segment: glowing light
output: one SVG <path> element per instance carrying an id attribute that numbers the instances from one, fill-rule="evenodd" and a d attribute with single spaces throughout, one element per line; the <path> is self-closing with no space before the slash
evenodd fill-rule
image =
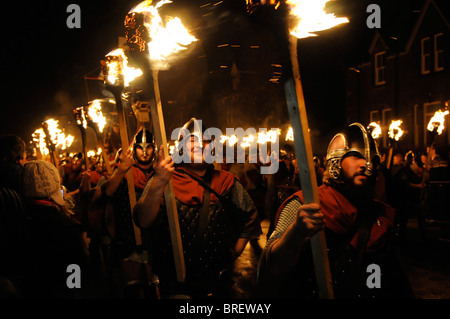
<path id="1" fill-rule="evenodd" d="M 258 132 L 257 135 L 257 143 L 260 144 L 264 144 L 269 142 L 274 143 L 276 143 L 279 135 L 281 134 L 281 130 L 279 129 L 275 130 L 271 130 L 266 132 L 267 133 L 262 132 Z"/>
<path id="2" fill-rule="evenodd" d="M 124 50 L 119 48 L 114 50 L 110 52 L 106 55 L 106 67 L 107 69 L 106 80 L 109 84 L 114 85 L 120 85 L 122 80 L 121 81 L 121 76 L 123 76 L 123 86 L 128 87 L 132 81 L 142 75 L 143 73 L 139 68 L 129 67 L 128 64 L 128 59 L 125 54 Z"/>
<path id="3" fill-rule="evenodd" d="M 241 149 L 242 148 L 250 147 L 251 145 L 255 140 L 255 136 L 250 134 L 250 135 L 245 136 L 243 139 L 243 141 L 240 145 Z"/>
<path id="4" fill-rule="evenodd" d="M 278 139 L 278 135 L 282 134 L 281 133 L 281 129 L 272 130 L 265 132 L 258 132 L 256 136 L 250 134 L 243 137 L 241 141 L 238 145 L 240 148 L 244 148 L 249 147 L 254 143 L 263 144 L 271 142 L 272 143 L 276 143 Z M 236 135 L 229 136 L 221 135 L 220 142 L 222 144 L 226 143 L 230 146 L 233 146 L 240 141 Z"/>
<path id="5" fill-rule="evenodd" d="M 400 126 L 402 124 L 402 120 L 393 120 L 390 125 L 389 128 L 389 137 L 394 140 L 399 141 L 400 138 L 403 134 L 404 133 Z"/>
<path id="6" fill-rule="evenodd" d="M 450 113 L 449 112 L 447 109 L 445 112 L 440 111 L 442 110 L 437 110 L 439 111 L 436 111 L 432 118 L 430 120 L 428 124 L 427 129 L 432 132 L 437 126 L 437 133 L 440 135 L 443 131 L 445 127 L 445 116 Z"/>
<path id="7" fill-rule="evenodd" d="M 293 128 L 291 127 L 290 126 L 286 134 L 285 140 L 288 141 L 294 141 Z"/>
<path id="8" fill-rule="evenodd" d="M 290 34 L 298 38 L 304 38 L 313 36 L 317 36 L 314 32 L 321 31 L 332 28 L 338 25 L 349 22 L 347 17 L 338 18 L 332 13 L 325 13 L 325 6 L 328 0 L 287 0 L 286 2 L 290 8 L 290 14 L 296 17 L 298 23 L 290 30 Z"/>
<path id="9" fill-rule="evenodd" d="M 144 15 L 144 25 L 148 31 L 151 41 L 147 43 L 150 60 L 160 66 L 160 68 L 167 68 L 168 64 L 167 59 L 173 55 L 173 54 L 186 49 L 188 45 L 197 40 L 183 25 L 181 21 L 178 17 L 166 17 L 164 22 L 159 13 L 158 9 L 163 5 L 173 2 L 169 0 L 162 0 L 152 7 L 152 1 L 143 1 L 131 10 L 129 13 L 140 13 Z"/>
<path id="10" fill-rule="evenodd" d="M 98 125 L 99 133 L 103 132 L 103 130 L 106 124 L 106 119 L 103 115 L 101 109 L 101 101 L 99 100 L 94 100 L 89 104 L 88 108 L 87 115 L 92 121 Z"/>
<path id="11" fill-rule="evenodd" d="M 381 127 L 378 123 L 374 122 L 372 122 L 368 125 L 367 129 L 371 132 L 371 136 L 375 139 L 377 139 L 381 137 L 382 133 Z"/>
<path id="12" fill-rule="evenodd" d="M 66 135 L 58 126 L 58 121 L 54 119 L 50 119 L 44 122 L 47 124 L 48 131 L 50 136 L 49 137 L 50 141 L 54 144 L 55 148 L 60 148 L 58 149 L 64 150 L 69 147 L 70 147 L 74 140 L 74 136 L 68 134 Z M 37 148 L 39 148 L 41 154 L 45 156 L 49 154 L 49 150 L 47 146 L 47 142 L 46 139 L 47 137 L 43 128 L 40 128 L 35 130 L 32 134 L 32 140 L 35 144 Z"/>

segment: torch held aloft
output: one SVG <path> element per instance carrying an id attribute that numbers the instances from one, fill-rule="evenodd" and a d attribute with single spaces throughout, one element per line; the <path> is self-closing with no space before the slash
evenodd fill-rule
<path id="1" fill-rule="evenodd" d="M 312 203 L 320 204 L 316 177 L 313 158 L 313 154 L 306 110 L 298 63 L 297 48 L 297 38 L 290 34 L 290 52 L 294 78 L 288 81 L 285 85 L 285 91 L 290 119 L 294 134 L 294 142 L 296 155 L 299 166 L 299 175 L 302 187 L 303 195 L 305 204 Z M 320 299 L 330 299 L 334 298 L 331 274 L 327 251 L 326 239 L 323 231 L 321 231 L 311 238 L 311 242 L 314 264 L 319 295 Z"/>
<path id="2" fill-rule="evenodd" d="M 167 210 L 174 259 L 177 276 L 177 280 L 184 283 L 186 274 L 184 257 L 182 245 L 178 215 L 172 179 L 170 179 L 164 191 L 164 198 Z M 154 88 L 156 107 L 151 107 L 151 116 L 153 124 L 155 139 L 158 146 L 162 146 L 164 157 L 170 156 L 168 148 L 161 100 L 158 77 L 159 70 L 152 70 L 152 80 Z M 149 78 L 146 82 L 150 82 Z"/>

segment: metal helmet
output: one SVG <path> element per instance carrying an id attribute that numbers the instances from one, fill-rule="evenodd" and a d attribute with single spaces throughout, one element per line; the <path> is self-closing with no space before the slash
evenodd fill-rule
<path id="1" fill-rule="evenodd" d="M 178 147 L 179 149 L 179 155 L 182 156 L 183 154 L 183 149 L 182 145 L 188 141 L 192 135 L 197 137 L 197 141 L 202 148 L 204 146 L 204 142 L 208 143 L 214 141 L 214 135 L 209 129 L 203 130 L 202 121 L 193 117 L 184 124 L 179 131 L 177 139 L 179 143 Z M 212 151 L 212 155 L 216 154 L 214 148 Z"/>
<path id="2" fill-rule="evenodd" d="M 411 150 L 409 151 L 405 154 L 404 159 L 405 162 L 410 164 L 414 162 L 415 162 L 415 155 L 413 151 Z"/>
<path id="3" fill-rule="evenodd" d="M 191 137 L 192 136 L 196 136 L 200 142 L 201 142 L 203 138 L 202 121 L 197 119 L 193 117 L 189 121 L 185 123 L 179 131 L 178 136 L 178 140 L 180 143 L 185 141 L 187 136 Z"/>
<path id="4" fill-rule="evenodd" d="M 326 159 L 327 161 L 327 169 L 331 179 L 337 181 L 342 181 L 342 175 L 341 160 L 348 154 L 354 152 L 359 153 L 366 161 L 366 168 L 365 175 L 371 176 L 379 163 L 380 163 L 380 157 L 377 146 L 373 138 L 366 130 L 364 126 L 359 123 L 353 123 L 346 128 L 343 132 L 338 133 L 333 137 L 328 146 Z"/>
<path id="5" fill-rule="evenodd" d="M 133 147 L 133 154 L 135 155 L 136 148 L 138 147 L 142 148 L 143 152 L 143 155 L 146 156 L 148 147 L 153 147 L 154 150 L 155 148 L 155 143 L 153 134 L 148 130 L 143 127 L 136 135 L 134 140 Z"/>
<path id="6" fill-rule="evenodd" d="M 214 140 L 214 135 L 208 129 L 204 130 L 203 129 L 202 120 L 199 120 L 193 117 L 181 127 L 178 134 L 178 138 L 179 143 L 181 143 L 185 141 L 185 137 L 187 136 L 191 137 L 192 136 L 196 136 L 201 144 L 202 145 L 203 145 L 202 141 L 210 141 Z"/>

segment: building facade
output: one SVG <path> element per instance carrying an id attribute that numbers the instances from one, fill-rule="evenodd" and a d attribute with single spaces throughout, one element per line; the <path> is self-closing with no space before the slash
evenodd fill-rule
<path id="1" fill-rule="evenodd" d="M 376 32 L 368 50 L 368 60 L 347 70 L 347 122 L 359 121 L 366 124 L 377 122 L 382 128 L 383 134 L 378 143 L 380 147 L 388 148 L 390 144 L 388 133 L 390 123 L 394 120 L 402 120 L 401 128 L 405 132 L 398 143 L 399 151 L 404 153 L 411 149 L 423 152 L 431 143 L 432 135 L 427 129 L 428 122 L 437 110 L 450 109 L 450 30 L 449 17 L 438 6 L 434 0 L 426 0 L 420 11 L 409 12 L 416 15 L 410 25 L 402 25 L 403 32 L 390 33 L 382 28 Z M 445 119 L 445 129 L 438 138 L 450 146 L 449 126 L 450 122 L 450 114 Z"/>

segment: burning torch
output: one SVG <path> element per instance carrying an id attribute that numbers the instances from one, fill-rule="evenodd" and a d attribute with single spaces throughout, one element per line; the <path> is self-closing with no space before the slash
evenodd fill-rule
<path id="1" fill-rule="evenodd" d="M 103 130 L 106 124 L 106 119 L 102 112 L 102 103 L 112 103 L 108 100 L 103 100 L 97 99 L 88 103 L 88 105 L 84 106 L 84 111 L 86 115 L 85 117 L 86 119 L 87 125 L 91 127 L 94 131 L 96 135 L 98 141 L 100 145 L 101 155 L 105 164 L 108 174 L 112 174 L 112 169 L 106 154 L 103 141 L 104 141 Z"/>
<path id="2" fill-rule="evenodd" d="M 160 7 L 172 1 L 164 0 L 152 5 L 152 1 L 144 1 L 140 3 L 129 12 L 125 19 L 126 39 L 132 55 L 135 60 L 143 66 L 144 77 L 148 85 L 153 84 L 154 94 L 156 102 L 156 108 L 151 106 L 151 114 L 155 137 L 158 145 L 168 145 L 167 140 L 160 93 L 158 77 L 159 71 L 168 69 L 172 60 L 178 57 L 176 53 L 186 49 L 188 45 L 197 40 L 194 36 L 191 35 L 183 25 L 180 19 L 176 17 L 165 17 L 164 19 L 160 16 L 158 11 Z M 166 204 L 169 222 L 175 265 L 178 281 L 184 282 L 185 278 L 185 266 L 177 210 L 172 181 L 170 180 L 164 192 L 164 197 Z M 167 147 L 163 147 L 163 153 L 165 157 L 170 155 Z"/>
<path id="3" fill-rule="evenodd" d="M 56 158 L 55 157 L 55 146 L 52 141 L 50 135 L 49 129 L 48 128 L 48 124 L 47 122 L 43 122 L 41 126 L 45 134 L 45 139 L 47 148 L 49 151 L 51 160 L 55 167 L 58 167 Z"/>
<path id="4" fill-rule="evenodd" d="M 394 148 L 397 144 L 404 132 L 401 128 L 402 120 L 393 120 L 390 125 L 389 128 L 388 132 L 389 144 L 390 145 L 386 165 L 387 169 L 390 169 L 392 163 L 391 163 L 393 159 L 393 154 Z"/>
<path id="5" fill-rule="evenodd" d="M 81 135 L 82 139 L 82 145 L 84 160 L 85 169 L 87 170 L 88 168 L 87 146 L 86 137 L 86 132 L 87 124 L 86 115 L 84 107 L 79 107 L 73 110 L 73 111 L 77 126 L 80 130 Z"/>
<path id="6" fill-rule="evenodd" d="M 381 126 L 378 124 L 380 123 L 372 122 L 367 127 L 369 133 L 370 133 L 372 137 L 375 141 L 379 138 L 381 137 L 382 133 Z"/>
<path id="7" fill-rule="evenodd" d="M 290 120 L 293 131 L 293 136 L 297 160 L 299 167 L 299 173 L 305 204 L 310 203 L 315 203 L 320 204 L 318 193 L 317 180 L 316 180 L 311 141 L 305 102 L 299 68 L 299 60 L 297 52 L 297 43 L 298 39 L 317 35 L 312 32 L 316 32 L 332 28 L 340 24 L 349 22 L 347 18 L 338 18 L 333 14 L 327 13 L 324 11 L 327 0 L 287 0 L 286 3 L 289 8 L 289 17 L 290 21 L 289 30 L 289 48 L 293 74 L 293 78 L 287 81 L 285 85 L 285 91 Z M 311 238 L 311 244 L 319 295 L 323 299 L 330 299 L 334 298 L 331 274 L 327 251 L 325 233 L 322 231 Z"/>
<path id="8" fill-rule="evenodd" d="M 69 134 L 66 135 L 62 130 L 58 128 L 58 121 L 54 119 L 49 119 L 42 123 L 41 128 L 36 130 L 32 135 L 34 141 L 39 150 L 41 155 L 50 155 L 52 163 L 58 168 L 58 162 L 56 156 L 56 148 L 60 148 L 63 150 L 70 146 L 75 138 Z"/>
<path id="9" fill-rule="evenodd" d="M 122 94 L 125 87 L 133 80 L 143 73 L 138 69 L 128 67 L 128 59 L 123 49 L 117 49 L 110 52 L 105 56 L 106 60 L 101 61 L 105 87 L 107 89 L 114 95 L 118 117 L 122 150 L 124 151 L 130 147 L 131 147 L 128 133 L 125 113 L 122 101 Z M 128 188 L 128 192 L 130 205 L 132 212 L 136 202 L 136 194 L 132 170 L 129 170 L 126 174 L 126 180 Z M 137 246 L 141 246 L 142 244 L 140 229 L 133 224 L 134 226 L 135 242 Z"/>
<path id="10" fill-rule="evenodd" d="M 437 137 L 442 134 L 445 127 L 445 116 L 449 114 L 448 110 L 443 111 L 439 110 L 438 109 L 430 120 L 427 126 L 427 130 L 431 132 L 432 136 L 432 140 L 431 144 L 430 144 L 424 171 L 422 178 L 422 183 L 425 183 L 429 175 L 431 164 L 431 149 L 436 142 Z"/>

